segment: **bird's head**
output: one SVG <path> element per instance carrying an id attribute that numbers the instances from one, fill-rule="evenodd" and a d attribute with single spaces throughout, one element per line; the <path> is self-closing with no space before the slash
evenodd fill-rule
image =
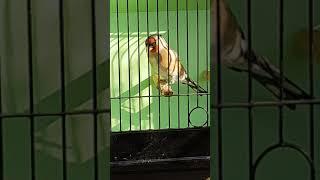
<path id="1" fill-rule="evenodd" d="M 150 55 L 153 55 L 159 53 L 161 50 L 166 49 L 167 49 L 168 46 L 166 42 L 162 36 L 157 34 L 155 35 L 151 35 L 145 40 L 145 44 L 147 52 L 148 54 L 148 51 Z"/>

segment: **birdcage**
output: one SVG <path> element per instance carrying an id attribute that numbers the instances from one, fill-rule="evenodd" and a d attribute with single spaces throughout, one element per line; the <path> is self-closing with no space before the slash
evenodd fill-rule
<path id="1" fill-rule="evenodd" d="M 27 0 L 23 1 L 0 0 L 0 152 L 0 177 L 5 180 L 28 179 L 64 179 L 111 179 L 138 179 L 205 179 L 211 173 L 211 179 L 225 180 L 242 179 L 306 179 L 319 180 L 319 134 L 320 100 L 319 41 L 320 1 L 279 0 L 275 1 L 251 0 L 99 0 Z M 155 70 L 150 63 L 149 43 L 146 50 L 146 41 L 150 35 L 161 37 L 176 54 L 189 77 L 207 93 L 196 92 L 189 86 L 179 81 L 171 85 L 173 94 L 167 97 L 157 87 L 160 77 L 153 77 Z M 242 30 L 237 37 L 246 38 L 246 49 L 256 52 L 244 54 L 245 59 L 251 61 L 240 69 L 228 67 L 225 63 L 225 40 L 222 34 L 238 25 L 232 23 L 223 30 L 225 17 L 230 17 L 220 5 L 227 2 Z M 260 55 L 280 70 L 272 79 L 280 86 L 279 94 L 269 93 L 274 89 L 263 86 L 270 81 L 263 81 L 256 73 L 255 55 Z M 308 98 L 287 101 L 285 88 L 287 80 L 284 76 L 308 94 Z"/>
<path id="2" fill-rule="evenodd" d="M 167 1 L 163 0 L 157 1 L 133 1 L 120 0 L 116 1 L 111 1 L 110 18 L 111 25 L 110 28 L 110 65 L 112 120 L 112 129 L 114 132 L 157 129 L 172 129 L 202 126 L 208 126 L 208 119 L 209 93 L 199 95 L 187 86 L 180 83 L 174 84 L 172 88 L 174 92 L 173 96 L 168 97 L 162 96 L 160 90 L 155 87 L 153 77 L 152 71 L 150 66 L 148 53 L 145 46 L 145 41 L 147 37 L 153 34 L 157 34 L 163 37 L 168 44 L 170 49 L 176 51 L 182 64 L 185 68 L 191 78 L 208 91 L 210 89 L 207 77 L 209 66 L 209 18 L 208 1 Z"/>
<path id="3" fill-rule="evenodd" d="M 188 166 L 193 167 L 191 164 L 197 163 L 199 171 L 207 172 L 202 177 L 209 176 L 209 109 L 210 99 L 209 60 L 210 54 L 209 50 L 210 28 L 210 2 L 206 0 L 202 1 L 189 0 L 185 1 L 178 0 L 172 1 L 165 0 L 149 1 L 141 1 L 115 0 L 110 2 L 110 87 L 111 109 L 112 148 L 111 153 L 113 178 L 118 178 L 128 170 L 144 172 L 149 169 L 158 170 L 165 168 L 171 170 Z M 146 45 L 146 39 L 152 35 L 163 38 L 163 43 L 168 44 L 168 48 L 176 52 L 183 67 L 194 82 L 207 92 L 200 93 L 179 81 L 171 85 L 173 92 L 172 96 L 164 96 L 157 86 L 158 75 L 154 73 L 157 68 L 152 67 L 150 54 Z M 162 60 L 169 63 L 174 61 L 173 56 L 168 55 Z M 197 148 L 193 148 L 193 142 L 202 141 Z M 175 167 L 170 161 L 179 162 L 181 165 Z M 166 144 L 175 144 L 175 146 L 162 147 Z M 182 151 L 182 148 L 189 148 L 190 152 Z M 173 75 L 167 70 L 168 76 L 173 77 Z M 162 168 L 161 165 L 172 164 Z M 162 67 L 159 63 L 159 73 Z M 181 73 L 177 70 L 176 74 Z"/>
<path id="4" fill-rule="evenodd" d="M 317 37 L 316 24 L 319 24 L 319 12 L 316 8 L 320 1 L 249 1 L 230 1 L 230 8 L 236 15 L 239 23 L 243 29 L 241 36 L 245 36 L 247 40 L 247 48 L 256 52 L 248 55 L 247 72 L 237 68 L 232 71 L 226 70 L 224 60 L 224 38 L 225 34 L 223 1 L 217 1 L 212 14 L 216 14 L 216 24 L 212 24 L 211 31 L 216 33 L 216 38 L 211 38 L 211 45 L 216 53 L 212 54 L 211 59 L 217 58 L 215 77 L 215 100 L 211 114 L 216 114 L 212 119 L 214 123 L 212 130 L 215 138 L 211 138 L 212 150 L 216 158 L 212 161 L 216 168 L 212 168 L 211 173 L 214 179 L 315 179 L 319 179 L 318 166 L 319 149 L 316 144 L 319 144 L 319 125 L 317 119 L 319 119 L 319 65 L 316 58 L 317 51 L 316 47 L 319 40 Z M 259 75 L 257 76 L 257 67 L 256 54 L 262 55 L 278 68 L 280 89 L 277 100 L 269 94 L 275 89 L 269 89 L 265 86 L 268 82 L 259 80 Z M 296 100 L 288 100 L 284 89 L 288 87 L 288 77 L 308 93 L 308 97 Z"/>
<path id="5" fill-rule="evenodd" d="M 109 127 L 110 108 L 108 102 L 109 80 L 107 32 L 108 26 L 108 1 L 57 1 L 39 1 L 35 0 L 17 1 L 0 0 L 1 13 L 0 28 L 1 49 L 0 53 L 1 61 L 1 104 L 0 108 L 1 116 L 0 179 L 6 180 L 11 179 L 104 179 L 108 178 Z"/>

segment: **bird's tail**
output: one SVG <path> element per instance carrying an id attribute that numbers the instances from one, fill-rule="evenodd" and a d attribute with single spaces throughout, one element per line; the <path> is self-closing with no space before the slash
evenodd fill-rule
<path id="1" fill-rule="evenodd" d="M 281 90 L 281 85 L 283 91 L 282 96 L 284 100 L 293 100 L 305 99 L 309 99 L 313 98 L 297 85 L 286 77 L 282 75 L 282 86 L 281 83 L 281 78 L 279 70 L 271 64 L 269 63 L 268 59 L 265 58 L 261 56 L 253 56 L 255 57 L 253 61 L 252 62 L 259 68 L 252 68 L 252 77 L 259 82 L 276 97 L 280 100 Z M 293 104 L 287 104 L 287 107 L 293 110 L 297 107 Z"/>
<path id="2" fill-rule="evenodd" d="M 200 93 L 207 93 L 207 91 L 200 86 L 198 84 L 188 77 L 185 78 L 186 82 L 183 82 L 186 84 L 194 90 L 195 92 Z"/>

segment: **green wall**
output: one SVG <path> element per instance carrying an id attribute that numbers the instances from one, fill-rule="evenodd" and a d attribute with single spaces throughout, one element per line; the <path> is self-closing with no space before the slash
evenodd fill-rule
<path id="1" fill-rule="evenodd" d="M 111 36 L 110 43 L 111 49 L 110 58 L 111 62 L 110 67 L 111 92 L 111 97 L 116 99 L 111 99 L 112 115 L 112 131 L 120 131 L 120 117 L 121 119 L 121 130 L 129 130 L 130 126 L 130 119 L 132 130 L 139 130 L 141 121 L 141 129 L 159 129 L 159 123 L 161 129 L 169 128 L 183 128 L 188 127 L 188 112 L 191 112 L 193 108 L 200 107 L 205 109 L 195 109 L 191 115 L 192 121 L 195 126 L 202 126 L 206 121 L 209 102 L 209 98 L 207 95 L 198 97 L 198 105 L 196 95 L 190 87 L 189 92 L 186 86 L 180 83 L 179 88 L 179 93 L 186 96 L 162 97 L 158 98 L 158 90 L 152 85 L 149 86 L 149 76 L 148 71 L 149 65 L 144 43 L 147 36 L 147 30 L 151 34 L 158 31 L 162 34 L 169 44 L 170 48 L 174 49 L 178 53 L 183 65 L 187 70 L 190 77 L 199 83 L 205 89 L 210 89 L 209 82 L 204 80 L 201 75 L 205 71 L 209 69 L 208 65 L 209 61 L 209 48 L 208 44 L 209 34 L 209 15 L 208 11 L 202 10 L 198 10 L 198 18 L 195 10 L 186 11 L 182 9 L 178 11 L 165 11 L 166 5 L 166 1 L 159 1 L 159 12 L 143 12 L 145 2 L 139 1 L 139 10 L 143 11 L 137 14 L 137 5 L 129 3 L 130 7 L 129 12 L 129 24 L 127 18 L 127 14 L 121 7 L 126 6 L 126 1 L 119 0 L 119 13 L 113 12 L 117 5 L 111 2 Z M 149 96 L 149 87 L 151 99 L 147 97 L 137 98 L 126 98 L 128 97 L 139 97 L 139 84 L 140 86 L 140 96 Z M 176 6 L 175 1 L 170 1 L 169 10 Z M 178 94 L 178 85 L 173 85 L 174 94 Z M 149 3 L 150 8 L 154 8 L 155 3 Z M 205 7 L 205 0 L 198 4 Z M 181 8 L 187 4 L 178 4 Z M 118 47 L 118 30 L 119 32 L 119 50 Z M 195 8 L 194 3 L 188 6 Z M 150 18 L 147 24 L 147 16 Z M 138 27 L 140 33 L 138 38 Z M 197 43 L 197 34 L 198 36 L 198 46 Z M 129 70 L 129 62 L 130 64 L 130 73 Z"/>
<path id="2" fill-rule="evenodd" d="M 138 1 L 139 7 L 139 12 L 146 12 L 147 10 L 147 1 L 148 3 L 148 12 L 156 12 L 157 10 L 157 3 L 158 5 L 158 10 L 161 11 L 166 11 L 167 9 L 170 11 L 182 11 L 187 9 L 190 10 L 196 10 L 197 8 L 197 1 L 193 0 L 148 0 L 150 1 L 144 0 L 140 0 Z M 112 13 L 116 13 L 117 11 L 116 7 L 117 5 L 117 1 L 119 2 L 119 7 L 118 12 L 122 13 L 126 13 L 127 11 L 127 2 L 126 0 L 111 0 L 110 3 L 110 12 Z M 129 10 L 129 12 L 136 12 L 137 6 L 137 0 L 128 0 Z M 206 3 L 206 2 L 210 3 L 210 0 L 201 0 L 199 1 L 198 2 L 198 10 L 204 10 L 208 9 Z M 169 2 L 169 6 L 167 6 L 167 2 Z"/>

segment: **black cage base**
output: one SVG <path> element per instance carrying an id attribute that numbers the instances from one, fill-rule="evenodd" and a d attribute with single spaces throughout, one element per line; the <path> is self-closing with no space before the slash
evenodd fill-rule
<path id="1" fill-rule="evenodd" d="M 111 176 L 113 180 L 129 178 L 134 179 L 204 179 L 209 176 L 210 172 L 210 128 L 199 128 L 195 129 L 175 129 L 165 130 L 119 133 L 112 133 L 111 156 Z"/>

